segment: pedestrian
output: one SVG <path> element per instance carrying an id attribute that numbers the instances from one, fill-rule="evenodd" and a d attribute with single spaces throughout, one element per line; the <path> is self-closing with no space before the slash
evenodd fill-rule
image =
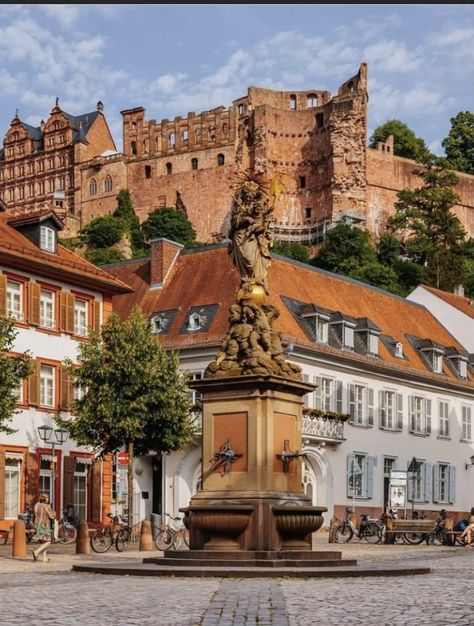
<path id="1" fill-rule="evenodd" d="M 32 540 L 41 543 L 40 547 L 32 551 L 34 561 L 37 561 L 39 556 L 42 555 L 42 562 L 48 562 L 46 551 L 51 544 L 51 537 L 52 533 L 51 522 L 54 522 L 55 518 L 55 514 L 48 502 L 49 498 L 47 494 L 40 494 L 38 502 L 34 505 L 35 527 L 34 534 Z"/>
<path id="2" fill-rule="evenodd" d="M 471 510 L 470 516 L 468 522 L 468 524 L 461 535 L 461 539 L 465 539 L 463 538 L 466 537 L 466 547 L 473 547 L 472 544 L 472 538 L 474 531 L 474 507 L 472 507 Z"/>

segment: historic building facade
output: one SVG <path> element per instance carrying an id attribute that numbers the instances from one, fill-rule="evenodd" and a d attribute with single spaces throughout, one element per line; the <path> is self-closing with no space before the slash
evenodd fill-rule
<path id="1" fill-rule="evenodd" d="M 54 212 L 48 210 L 28 213 L 0 213 L 0 313 L 14 320 L 17 333 L 12 351 L 18 355 L 28 351 L 32 359 L 32 374 L 17 390 L 17 412 L 9 425 L 17 431 L 11 434 L 0 433 L 0 529 L 8 530 L 19 513 L 36 502 L 40 493 L 48 493 L 59 519 L 63 507 L 71 502 L 84 520 L 93 524 L 104 522 L 111 507 L 113 470 L 111 459 L 96 462 L 90 449 L 84 448 L 60 432 L 53 419 L 54 414 L 69 417 L 71 404 L 78 391 L 64 368 L 64 359 L 76 360 L 78 345 L 87 339 L 89 327 L 98 331 L 103 320 L 112 309 L 112 295 L 125 292 L 129 289 L 120 281 L 94 266 L 57 243 L 57 236 L 64 226 Z"/>
<path id="2" fill-rule="evenodd" d="M 274 255 L 269 271 L 270 302 L 281 310 L 276 324 L 282 332 L 289 360 L 302 367 L 304 379 L 315 384 L 317 389 L 305 398 L 307 408 L 303 422 L 304 466 L 303 482 L 314 503 L 328 507 L 326 523 L 334 515 L 342 518 L 345 507 L 354 505 L 357 511 L 378 515 L 388 501 L 390 470 L 406 470 L 414 456 L 421 470 L 408 484 L 407 508 L 432 513 L 435 509 L 447 508 L 455 518 L 464 517 L 472 505 L 472 480 L 466 465 L 474 451 L 474 373 L 471 356 L 440 322 L 423 306 L 359 282 Z M 206 367 L 216 356 L 228 327 L 229 306 L 233 304 L 240 279 L 223 244 L 185 251 L 178 244 L 165 240 L 152 241 L 150 258 L 110 264 L 106 270 L 130 285 L 134 292 L 112 298 L 114 310 L 124 317 L 137 303 L 149 319 L 162 345 L 179 351 L 182 367 L 194 378 L 201 378 Z M 177 514 L 199 487 L 202 473 L 209 470 L 210 459 L 202 458 L 199 438 L 187 449 L 163 457 L 143 457 L 138 460 L 134 486 L 141 519 L 155 513 Z M 346 422 L 337 416 L 350 415 Z"/>

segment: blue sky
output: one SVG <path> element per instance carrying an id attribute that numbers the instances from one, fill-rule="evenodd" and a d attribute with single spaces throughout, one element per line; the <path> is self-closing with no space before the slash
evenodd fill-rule
<path id="1" fill-rule="evenodd" d="M 361 62 L 369 63 L 369 132 L 388 119 L 397 118 L 406 123 L 438 153 L 442 155 L 441 140 L 450 132 L 450 118 L 462 110 L 474 110 L 474 5 L 370 5 L 282 4 L 170 5 L 165 4 L 71 5 L 4 5 L 0 7 L 0 132 L 4 135 L 18 107 L 21 119 L 35 125 L 48 116 L 57 95 L 64 110 L 75 115 L 94 110 L 99 99 L 105 103 L 105 112 L 119 150 L 122 146 L 121 109 L 144 105 L 148 119 L 171 118 L 224 105 L 245 94 L 249 84 L 279 89 L 326 89 L 334 94 L 340 84 L 356 73 Z"/>

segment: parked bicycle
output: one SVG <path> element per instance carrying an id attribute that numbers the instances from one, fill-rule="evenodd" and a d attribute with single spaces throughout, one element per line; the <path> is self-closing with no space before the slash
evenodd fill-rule
<path id="1" fill-rule="evenodd" d="M 336 528 L 334 532 L 334 539 L 336 543 L 349 543 L 355 535 L 360 540 L 364 539 L 369 543 L 375 544 L 380 542 L 382 537 L 382 531 L 377 521 L 369 519 L 368 515 L 362 514 L 359 528 L 356 527 L 353 521 L 352 509 L 346 507 L 346 513 L 344 521 L 338 526 Z"/>
<path id="2" fill-rule="evenodd" d="M 33 510 L 31 506 L 27 505 L 23 514 L 18 514 L 18 519 L 23 521 L 25 524 L 26 538 L 26 542 L 30 543 L 35 533 L 34 516 Z"/>
<path id="3" fill-rule="evenodd" d="M 132 529 L 128 524 L 128 516 L 119 516 L 109 513 L 108 516 L 111 520 L 110 525 L 96 530 L 91 536 L 90 541 L 90 545 L 93 551 L 97 553 L 106 553 L 111 547 L 114 544 L 117 551 L 122 552 L 126 550 L 131 539 L 132 533 Z"/>
<path id="4" fill-rule="evenodd" d="M 155 545 L 158 550 L 165 551 L 171 548 L 177 550 L 189 548 L 189 531 L 184 525 L 181 517 L 173 517 L 168 514 L 164 514 L 169 518 L 170 522 L 162 525 L 155 539 Z"/>
<path id="5" fill-rule="evenodd" d="M 73 507 L 69 507 L 63 510 L 63 514 L 62 518 L 58 521 L 57 540 L 59 543 L 68 544 L 72 543 L 76 540 L 77 532 L 77 528 L 71 520 L 75 521 L 77 516 L 75 515 Z"/>

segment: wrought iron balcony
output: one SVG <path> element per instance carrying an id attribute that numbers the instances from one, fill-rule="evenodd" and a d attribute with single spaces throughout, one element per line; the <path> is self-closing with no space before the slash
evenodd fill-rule
<path id="1" fill-rule="evenodd" d="M 303 416 L 302 431 L 303 438 L 306 438 L 315 441 L 339 444 L 344 441 L 344 422 L 348 419 L 348 415 L 341 415 L 330 412 L 325 412 L 314 410 L 304 410 Z"/>

